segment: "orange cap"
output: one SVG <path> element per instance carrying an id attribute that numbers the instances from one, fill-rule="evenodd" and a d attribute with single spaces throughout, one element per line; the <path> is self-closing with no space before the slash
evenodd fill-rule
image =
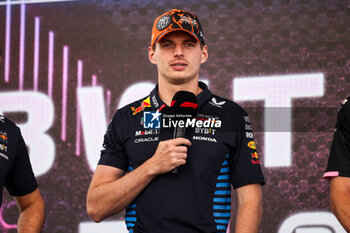
<path id="1" fill-rule="evenodd" d="M 156 43 L 162 38 L 169 33 L 177 30 L 181 30 L 186 32 L 190 34 L 194 37 L 201 43 L 205 44 L 204 37 L 201 25 L 197 16 L 190 12 L 183 10 L 173 9 L 165 13 L 155 19 L 152 30 L 151 45 L 152 47 Z"/>

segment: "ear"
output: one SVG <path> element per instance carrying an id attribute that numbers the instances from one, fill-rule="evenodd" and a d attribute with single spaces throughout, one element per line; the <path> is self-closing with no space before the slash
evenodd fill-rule
<path id="1" fill-rule="evenodd" d="M 148 50 L 148 56 L 151 63 L 156 64 L 155 53 L 155 52 L 152 47 L 149 47 Z"/>
<path id="2" fill-rule="evenodd" d="M 205 63 L 207 61 L 208 57 L 208 46 L 206 45 L 204 45 L 202 51 L 201 64 Z"/>

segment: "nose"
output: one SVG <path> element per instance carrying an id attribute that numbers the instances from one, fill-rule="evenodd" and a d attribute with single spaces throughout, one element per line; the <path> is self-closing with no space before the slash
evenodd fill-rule
<path id="1" fill-rule="evenodd" d="M 174 56 L 177 57 L 181 56 L 182 57 L 184 55 L 182 46 L 178 45 L 176 47 L 175 45 L 174 52 Z"/>

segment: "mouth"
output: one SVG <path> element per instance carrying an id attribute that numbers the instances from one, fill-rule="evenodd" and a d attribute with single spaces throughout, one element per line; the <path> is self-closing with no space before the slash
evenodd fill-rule
<path id="1" fill-rule="evenodd" d="M 175 63 L 171 63 L 170 66 L 186 66 L 188 65 L 184 62 L 173 62 Z"/>
<path id="2" fill-rule="evenodd" d="M 174 62 L 169 65 L 173 68 L 173 69 L 177 71 L 181 71 L 185 69 L 188 65 L 186 62 Z"/>

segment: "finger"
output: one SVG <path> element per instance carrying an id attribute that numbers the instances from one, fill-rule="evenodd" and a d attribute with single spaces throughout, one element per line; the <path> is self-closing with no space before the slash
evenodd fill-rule
<path id="1" fill-rule="evenodd" d="M 190 140 L 189 140 L 185 138 L 175 138 L 177 139 L 172 139 L 168 141 L 174 145 L 182 145 L 191 146 L 191 144 Z"/>
<path id="2" fill-rule="evenodd" d="M 186 159 L 178 159 L 176 162 L 176 167 L 183 165 L 187 164 L 186 163 Z"/>
<path id="3" fill-rule="evenodd" d="M 177 159 L 180 160 L 187 159 L 187 153 L 177 153 L 176 156 Z"/>
<path id="4" fill-rule="evenodd" d="M 178 145 L 180 146 L 176 146 L 174 149 L 175 152 L 180 153 L 187 153 L 188 149 L 186 146 L 180 145 L 182 146 Z"/>

